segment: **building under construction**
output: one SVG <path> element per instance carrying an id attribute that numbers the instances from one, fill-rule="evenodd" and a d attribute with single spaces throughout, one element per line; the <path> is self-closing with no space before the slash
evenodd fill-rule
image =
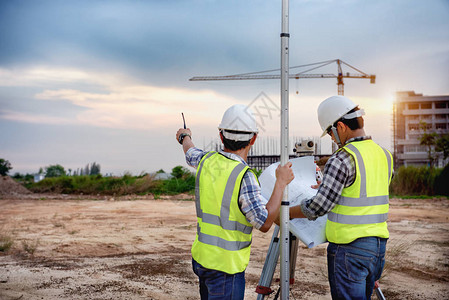
<path id="1" fill-rule="evenodd" d="M 279 138 L 273 137 L 259 137 L 249 153 L 247 159 L 248 165 L 252 168 L 258 170 L 263 170 L 272 164 L 280 161 L 280 142 Z M 328 157 L 332 154 L 322 154 L 320 137 L 298 137 L 294 136 L 289 141 L 289 159 L 291 159 L 307 155 L 314 156 L 314 160 L 317 161 L 324 157 Z M 217 151 L 222 148 L 221 140 L 215 139 L 206 144 L 204 142 L 203 149 L 206 151 Z"/>
<path id="2" fill-rule="evenodd" d="M 393 105 L 393 140 L 395 168 L 404 165 L 427 165 L 430 163 L 428 150 L 425 146 L 420 144 L 420 139 L 424 133 L 435 133 L 439 136 L 449 133 L 449 95 L 433 96 L 424 96 L 421 94 L 417 94 L 413 91 L 396 92 L 396 99 Z M 447 161 L 444 161 L 442 154 L 436 153 L 434 165 L 437 167 L 443 167 Z"/>

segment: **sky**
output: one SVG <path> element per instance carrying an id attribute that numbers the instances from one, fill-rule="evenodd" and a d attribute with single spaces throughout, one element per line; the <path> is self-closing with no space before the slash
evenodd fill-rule
<path id="1" fill-rule="evenodd" d="M 181 111 L 192 133 L 194 143 L 201 148 L 208 148 L 218 136 L 217 127 L 225 110 L 233 104 L 245 104 L 255 109 L 269 105 L 272 109 L 257 116 L 260 132 L 256 146 L 260 149 L 270 140 L 280 139 L 280 116 L 274 111 L 280 107 L 280 80 L 188 81 L 191 77 L 248 73 L 280 68 L 281 50 L 281 0 L 172 0 L 168 1 L 136 0 L 88 0 L 68 1 L 46 0 L 0 0 L 0 158 L 8 159 L 13 168 L 9 173 L 37 173 L 39 168 L 59 164 L 65 168 L 75 170 L 93 162 L 100 164 L 102 173 L 117 175 L 150 173 L 162 169 L 168 172 L 177 165 L 187 166 L 180 146 L 175 139 L 175 133 L 182 125 Z M 376 84 L 371 84 L 367 79 L 345 79 L 345 95 L 365 110 L 365 131 L 382 146 L 391 150 L 391 111 L 396 92 L 412 90 L 425 95 L 449 95 L 449 0 L 374 0 L 368 1 L 346 0 L 289 0 L 289 63 L 291 67 L 336 59 L 340 59 L 366 73 L 376 75 Z M 337 79 L 291 79 L 289 83 L 289 128 L 290 144 L 301 138 L 317 137 L 322 133 L 315 113 L 320 102 L 337 93 Z M 337 73 L 336 63 L 309 73 Z M 322 151 L 330 154 L 330 137 L 322 137 Z M 343 72 L 355 72 L 344 67 Z"/>

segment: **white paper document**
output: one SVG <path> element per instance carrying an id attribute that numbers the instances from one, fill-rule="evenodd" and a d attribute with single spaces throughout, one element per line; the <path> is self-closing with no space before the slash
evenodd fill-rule
<path id="1" fill-rule="evenodd" d="M 288 188 L 288 199 L 290 203 L 290 206 L 297 206 L 303 201 L 311 198 L 315 195 L 317 190 L 310 187 L 316 184 L 316 166 L 311 155 L 305 157 L 291 159 L 292 167 L 295 177 L 289 185 Z M 326 242 L 325 230 L 325 226 L 327 219 L 327 215 L 315 219 L 315 221 L 311 221 L 305 218 L 294 219 L 290 221 L 290 231 L 302 241 L 308 248 L 312 248 L 317 245 Z M 261 190 L 262 194 L 266 199 L 270 199 L 276 179 L 275 171 L 280 162 L 271 165 L 265 169 L 263 173 L 259 177 L 259 181 L 261 185 Z"/>

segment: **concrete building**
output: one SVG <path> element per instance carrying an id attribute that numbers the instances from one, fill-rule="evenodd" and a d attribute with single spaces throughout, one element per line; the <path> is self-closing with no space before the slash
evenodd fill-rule
<path id="1" fill-rule="evenodd" d="M 396 168 L 402 165 L 425 165 L 429 164 L 428 153 L 426 147 L 420 144 L 420 138 L 423 133 L 436 133 L 439 135 L 449 134 L 449 95 L 435 96 L 424 96 L 421 94 L 417 94 L 413 91 L 396 92 L 396 100 L 393 105 L 393 139 L 395 167 Z M 443 167 L 447 162 L 443 161 L 442 155 L 439 155 L 435 165 L 437 167 Z"/>

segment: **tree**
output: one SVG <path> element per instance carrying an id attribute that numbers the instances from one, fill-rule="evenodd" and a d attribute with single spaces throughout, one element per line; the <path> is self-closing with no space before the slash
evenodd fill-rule
<path id="1" fill-rule="evenodd" d="M 444 153 L 443 154 L 443 158 L 445 159 L 449 157 L 449 133 L 442 135 L 436 140 L 436 144 L 435 151 Z"/>
<path id="2" fill-rule="evenodd" d="M 434 148 L 435 150 L 435 146 L 437 135 L 436 133 L 432 133 L 428 134 L 429 133 L 425 133 L 421 136 L 420 141 L 420 145 L 422 145 L 426 146 L 428 157 L 430 164 L 430 166 L 433 166 L 433 164 L 436 158 Z"/>
<path id="3" fill-rule="evenodd" d="M 85 167 L 84 171 L 84 175 L 90 175 L 90 168 L 88 163 Z"/>
<path id="4" fill-rule="evenodd" d="M 23 175 L 18 172 L 16 172 L 12 177 L 12 178 L 17 179 L 21 179 L 25 176 Z"/>
<path id="5" fill-rule="evenodd" d="M 437 135 L 435 132 L 431 133 L 427 133 L 427 123 L 422 121 L 420 123 L 420 127 L 424 132 L 420 138 L 419 137 L 420 143 L 420 145 L 422 145 L 426 146 L 426 149 L 428 156 L 430 167 L 433 167 L 434 162 L 436 159 L 435 145 L 437 137 Z"/>
<path id="6" fill-rule="evenodd" d="M 11 165 L 9 161 L 2 158 L 0 158 L 0 175 L 5 176 L 7 176 L 8 172 L 12 169 Z"/>
<path id="7" fill-rule="evenodd" d="M 173 168 L 171 174 L 173 177 L 179 179 L 191 174 L 189 171 L 189 170 L 182 166 L 177 166 Z"/>
<path id="8" fill-rule="evenodd" d="M 56 165 L 52 165 L 45 167 L 46 173 L 45 177 L 47 178 L 52 177 L 60 177 L 65 175 L 66 173 L 64 169 L 65 168 L 58 164 Z"/>
<path id="9" fill-rule="evenodd" d="M 99 164 L 96 164 L 96 162 L 94 162 L 91 164 L 90 171 L 90 175 L 99 175 L 100 173 L 101 168 Z"/>

